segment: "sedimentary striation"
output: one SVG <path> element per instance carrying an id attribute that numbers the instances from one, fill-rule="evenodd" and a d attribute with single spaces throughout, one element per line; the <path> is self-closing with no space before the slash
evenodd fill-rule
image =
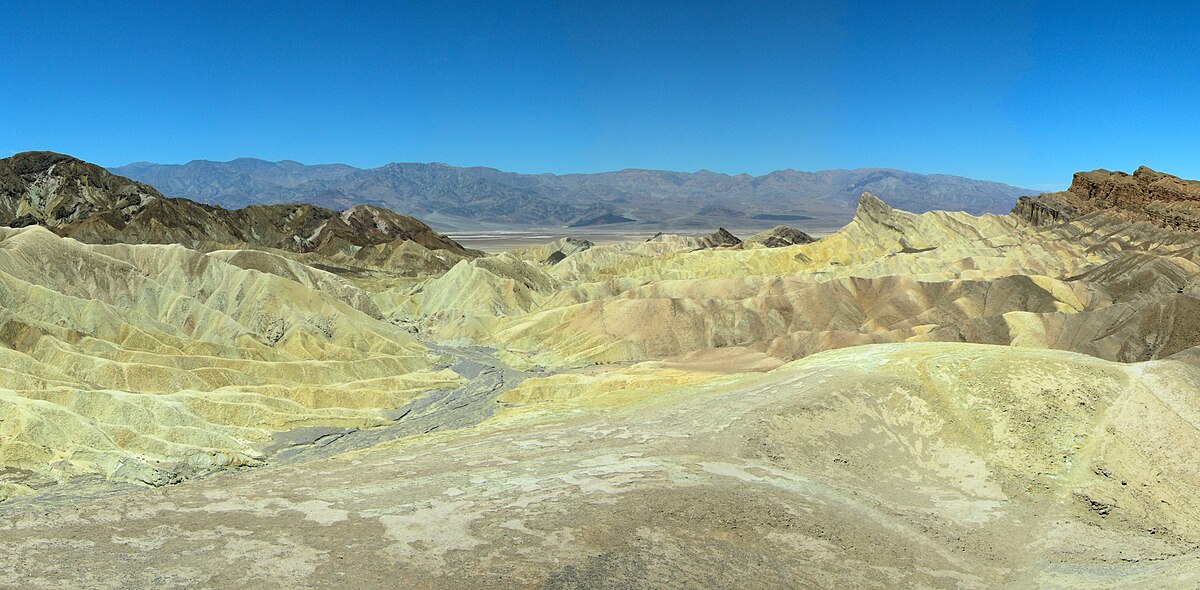
<path id="1" fill-rule="evenodd" d="M 894 209 L 866 194 L 853 222 L 817 242 L 774 249 L 748 244 L 701 250 L 698 240 L 661 236 L 650 242 L 600 246 L 566 257 L 549 268 L 510 255 L 462 262 L 450 272 L 413 287 L 385 291 L 375 296 L 385 313 L 415 325 L 436 339 L 487 342 L 543 363 L 642 361 L 715 348 L 744 347 L 788 361 L 826 349 L 881 342 L 962 341 L 1072 350 L 1123 362 L 1160 358 L 1198 344 L 1197 271 L 1200 253 L 1192 235 L 1098 216 L 1083 222 L 1031 227 L 1015 216 L 983 216 L 938 212 L 916 215 Z M 444 297 L 445 293 L 470 293 L 470 299 Z"/>
<path id="2" fill-rule="evenodd" d="M 1200 231 L 1200 182 L 1183 179 L 1142 166 L 1135 170 L 1133 174 L 1103 170 L 1076 173 L 1067 191 L 1020 198 L 1012 213 L 1034 223 L 1052 223 L 1073 219 L 1096 212 L 1132 221 L 1147 221 L 1160 227 L 1193 231 Z"/>
<path id="3" fill-rule="evenodd" d="M 87 245 L 32 226 L 0 229 L 0 448 L 0 465 L 34 476 L 20 479 L 20 489 L 85 473 L 150 483 L 172 482 L 195 472 L 258 463 L 255 445 L 268 439 L 271 432 L 309 424 L 371 425 L 385 422 L 379 409 L 398 407 L 422 391 L 454 383 L 458 376 L 434 367 L 437 357 L 383 320 L 369 296 L 336 275 L 252 251 L 202 253 L 175 245 Z"/>

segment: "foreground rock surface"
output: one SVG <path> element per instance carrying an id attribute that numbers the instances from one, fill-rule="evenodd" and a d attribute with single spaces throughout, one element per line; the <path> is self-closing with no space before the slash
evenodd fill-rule
<path id="1" fill-rule="evenodd" d="M 519 405 L 478 426 L 307 463 L 217 477 L 181 486 L 31 511 L 18 501 L 0 506 L 0 585 L 14 587 L 167 588 L 218 587 L 622 588 L 689 587 L 1022 588 L 1120 586 L 1172 588 L 1200 583 L 1198 469 L 1188 457 L 1197 444 L 1195 390 L 1183 386 L 1200 378 L 1196 356 L 1126 366 L 1070 353 L 955 344 L 903 344 L 852 348 L 817 355 L 766 373 L 725 374 L 702 363 L 649 364 L 603 374 L 554 377 L 550 391 L 531 379 L 507 396 Z"/>

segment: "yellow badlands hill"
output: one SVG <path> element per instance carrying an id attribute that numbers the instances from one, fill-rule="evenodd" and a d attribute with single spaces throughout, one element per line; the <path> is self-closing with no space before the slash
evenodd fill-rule
<path id="1" fill-rule="evenodd" d="M 510 255 L 461 262 L 451 271 L 415 287 L 389 290 L 375 296 L 386 315 L 414 324 L 434 339 L 487 342 L 547 365 L 647 360 L 712 348 L 747 347 L 787 361 L 830 348 L 882 342 L 919 341 L 964 341 L 1073 350 L 1124 362 L 1158 358 L 1200 343 L 1200 282 L 1196 281 L 1200 252 L 1192 238 L 1146 227 L 1097 219 L 1049 228 L 1029 226 L 1015 217 L 938 212 L 916 215 L 894 210 L 866 194 L 852 223 L 816 243 L 779 248 L 746 247 L 698 250 L 670 241 L 599 246 L 573 255 L 550 267 Z"/>
<path id="2" fill-rule="evenodd" d="M 381 422 L 378 409 L 397 407 L 426 388 L 446 385 L 458 377 L 446 371 L 433 371 L 427 350 L 377 317 L 378 312 L 365 294 L 333 275 L 256 252 L 203 254 L 177 246 L 89 246 L 36 227 L 0 230 L 0 454 L 0 465 L 64 477 L 85 472 L 155 483 L 175 477 L 181 466 L 199 470 L 256 463 L 253 445 L 266 439 L 269 432 L 312 423 L 367 425 Z"/>
<path id="3" fill-rule="evenodd" d="M 601 246 L 571 241 L 478 258 L 397 242 L 301 253 L 263 248 L 202 251 L 167 245 L 86 245 L 36 227 L 0 230 L 0 495 L 0 560 L 0 587 L 462 587 L 628 588 L 659 587 L 1175 588 L 1200 586 L 1200 465 L 1200 242 L 1195 235 L 1096 211 L 1074 218 L 905 213 L 865 194 L 851 224 L 813 243 L 713 241 L 673 236 Z"/>

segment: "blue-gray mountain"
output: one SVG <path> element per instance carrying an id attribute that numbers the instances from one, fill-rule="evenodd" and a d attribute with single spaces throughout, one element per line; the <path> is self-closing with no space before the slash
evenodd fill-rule
<path id="1" fill-rule="evenodd" d="M 356 204 L 379 205 L 446 225 L 481 222 L 521 225 L 585 225 L 640 222 L 702 227 L 718 220 L 797 221 L 811 216 L 832 220 L 850 218 L 861 193 L 870 192 L 901 208 L 915 212 L 936 209 L 963 210 L 973 213 L 1009 211 L 1018 197 L 1037 192 L 1004 184 L 941 174 L 925 175 L 889 169 L 832 170 L 813 172 L 782 170 L 760 176 L 722 174 L 704 170 L 692 173 L 636 169 L 590 174 L 517 174 L 484 167 L 458 167 L 437 163 L 394 163 L 367 170 L 344 165 L 306 165 L 291 161 L 271 162 L 243 157 L 229 162 L 195 161 L 180 165 L 136 163 L 111 169 L 118 174 L 151 184 L 167 195 L 184 197 L 232 208 L 255 204 L 306 202 L 340 210 Z"/>

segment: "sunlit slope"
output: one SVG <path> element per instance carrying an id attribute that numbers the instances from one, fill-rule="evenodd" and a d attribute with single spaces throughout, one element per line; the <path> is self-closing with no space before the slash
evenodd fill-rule
<path id="1" fill-rule="evenodd" d="M 948 343 L 868 345 L 820 353 L 765 373 L 729 373 L 718 355 L 685 362 L 650 362 L 614 371 L 530 379 L 502 398 L 510 407 L 495 418 L 470 429 L 432 434 L 312 464 L 254 470 L 236 478 L 202 481 L 119 502 L 99 500 L 80 508 L 109 517 L 91 525 L 64 517 L 0 520 L 0 556 L 25 565 L 0 582 L 18 585 L 95 576 L 113 584 L 143 585 L 150 569 L 187 585 L 238 586 L 286 580 L 289 585 L 371 586 L 383 571 L 392 585 L 447 588 L 513 586 L 572 588 L 600 580 L 609 586 L 926 588 L 1189 587 L 1200 581 L 1200 565 L 1191 552 L 1200 539 L 1200 469 L 1190 458 L 1200 442 L 1196 429 L 1200 369 L 1192 355 L 1128 366 L 1068 352 Z M 64 572 L 53 563 L 68 552 L 74 567 Z M 226 548 L 245 539 L 254 541 L 231 557 Z M 128 552 L 129 545 L 157 547 L 155 552 Z"/>
<path id="2" fill-rule="evenodd" d="M 211 257 L 219 259 L 239 267 L 276 275 L 330 295 L 373 317 L 380 317 L 380 312 L 367 293 L 351 285 L 345 280 L 330 272 L 301 263 L 277 251 L 242 249 L 220 250 L 207 253 Z M 403 242 L 421 248 L 413 242 Z"/>
<path id="3" fill-rule="evenodd" d="M 1169 587 L 1200 577 L 1200 564 L 1188 555 L 1200 537 L 1200 504 L 1192 491 L 1200 482 L 1200 470 L 1188 457 L 1200 442 L 1200 357 L 1191 350 L 1167 360 L 1123 365 L 1071 353 L 973 345 L 935 343 L 858 347 L 818 354 L 761 376 L 731 377 L 710 373 L 706 384 L 694 385 L 704 362 L 683 371 L 653 362 L 599 376 L 565 376 L 529 381 L 507 396 L 535 414 L 550 409 L 614 413 L 638 426 L 609 425 L 634 441 L 650 440 L 631 458 L 605 448 L 615 465 L 628 465 L 629 475 L 597 529 L 636 530 L 639 519 L 661 524 L 654 507 L 687 498 L 693 509 L 665 518 L 671 531 L 641 532 L 689 556 L 697 584 L 751 586 L 756 582 L 703 566 L 705 547 L 755 568 L 752 555 L 769 555 L 767 562 L 810 584 L 821 586 L 1044 587 L 1099 582 Z M 715 515 L 732 513 L 724 505 L 754 506 L 733 529 Z M 637 545 L 624 545 L 619 534 L 605 539 L 628 552 L 613 551 L 634 562 Z M 690 567 L 665 559 L 654 564 L 660 575 Z M 730 576 L 721 583 L 703 582 L 703 575 Z"/>
<path id="4" fill-rule="evenodd" d="M 374 295 L 385 315 L 411 322 L 434 339 L 482 341 L 528 353 L 546 364 L 646 360 L 711 348 L 744 346 L 788 360 L 829 349 L 858 344 L 907 341 L 963 341 L 1075 350 L 1114 360 L 1133 361 L 1165 356 L 1200 342 L 1200 283 L 1194 280 L 1200 259 L 1194 240 L 1147 226 L 1095 217 L 1053 227 L 1033 227 L 1012 216 L 935 212 L 918 215 L 895 210 L 870 195 L 863 195 L 856 218 L 844 228 L 814 243 L 777 248 L 743 245 L 733 248 L 697 249 L 685 241 L 665 239 L 592 247 L 550 265 L 511 255 L 460 262 L 450 272 L 417 285 L 390 289 Z"/>
<path id="5" fill-rule="evenodd" d="M 310 423 L 365 424 L 381 421 L 378 409 L 400 406 L 420 390 L 450 380 L 449 373 L 432 373 L 425 349 L 381 320 L 367 295 L 334 276 L 259 252 L 202 254 L 179 246 L 85 245 L 38 227 L 0 230 L 0 403 L 0 465 L 63 475 L 87 471 L 157 481 L 187 467 L 201 468 L 253 462 L 252 445 L 263 440 L 267 431 Z"/>

